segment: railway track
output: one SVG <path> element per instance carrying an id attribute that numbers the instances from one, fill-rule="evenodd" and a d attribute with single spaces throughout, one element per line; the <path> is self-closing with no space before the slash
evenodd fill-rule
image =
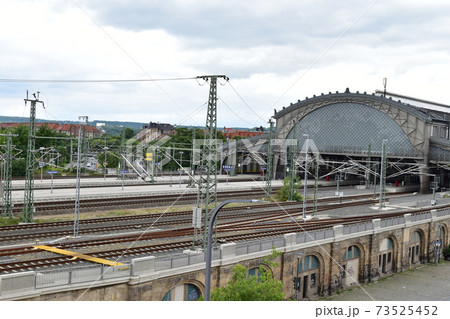
<path id="1" fill-rule="evenodd" d="M 128 216 L 90 219 L 83 219 L 79 221 L 81 235 L 97 235 L 106 233 L 129 232 L 134 232 L 152 228 L 172 228 L 181 227 L 192 223 L 192 211 L 179 211 L 175 212 L 158 213 Z M 13 244 L 26 241 L 33 241 L 37 239 L 56 238 L 71 236 L 73 229 L 73 221 L 56 222 L 5 226 L 0 228 L 0 244 Z M 242 207 L 226 207 L 221 210 L 229 213 L 219 216 L 219 219 L 226 219 L 230 220 L 242 218 L 249 221 L 251 217 L 256 216 L 255 221 L 268 220 L 274 220 L 287 215 L 296 216 L 302 215 L 297 212 L 301 207 L 299 203 L 295 202 L 285 202 L 283 203 L 269 203 Z M 335 204 L 336 198 L 325 198 L 320 200 L 318 210 L 327 210 L 354 205 L 363 205 L 372 203 L 376 200 L 370 199 L 371 195 L 356 195 L 352 196 L 348 196 L 346 202 L 341 204 Z M 310 207 L 308 213 L 313 212 Z"/>
<path id="2" fill-rule="evenodd" d="M 282 235 L 286 233 L 312 231 L 331 227 L 338 224 L 354 224 L 377 218 L 389 218 L 404 214 L 406 212 L 385 213 L 348 217 L 333 218 L 317 220 L 299 221 L 294 219 L 302 214 L 301 210 L 294 203 L 290 203 L 280 212 L 269 212 L 261 214 L 261 207 L 258 207 L 259 211 L 252 215 L 248 212 L 222 215 L 218 222 L 217 231 L 219 242 L 235 242 Z M 160 229 L 149 231 L 140 231 L 135 233 L 80 240 L 69 240 L 47 245 L 54 246 L 63 249 L 75 249 L 94 257 L 112 259 L 159 253 L 192 247 L 193 228 L 191 226 L 166 229 Z M 59 266 L 81 262 L 72 257 L 62 256 L 55 257 L 54 255 L 39 249 L 34 249 L 30 244 L 20 247 L 0 249 L 0 273 L 8 273 L 58 265 Z M 341 204 L 329 204 L 319 208 L 323 210 L 341 207 Z M 176 219 L 188 212 L 176 212 L 170 217 Z M 366 205 L 374 200 L 365 200 L 360 202 L 355 202 L 351 205 L 360 205 L 363 201 Z M 107 249 L 112 246 L 125 245 L 127 248 Z M 428 209 L 417 209 L 416 214 Z M 38 257 L 44 253 L 45 257 Z M 228 208 L 234 210 L 238 208 Z"/>
<path id="3" fill-rule="evenodd" d="M 324 220 L 306 221 L 301 223 L 301 228 L 299 224 L 287 223 L 273 225 L 253 226 L 242 229 L 243 225 L 235 226 L 228 225 L 223 227 L 219 225 L 217 230 L 218 234 L 218 240 L 221 242 L 236 242 L 253 240 L 282 235 L 287 233 L 296 232 L 307 232 L 330 228 L 335 225 L 345 225 L 356 224 L 376 218 L 392 218 L 400 215 L 404 213 L 398 213 L 381 214 L 377 214 L 355 217 L 346 217 Z M 171 242 L 161 242 L 150 244 L 141 245 L 136 247 L 130 245 L 125 248 L 113 249 L 89 252 L 89 256 L 116 261 L 122 261 L 126 259 L 143 255 L 163 253 L 173 250 L 178 251 L 192 247 L 192 228 L 183 228 L 181 229 L 158 232 L 157 237 L 164 239 L 177 237 L 181 237 L 181 240 L 175 240 Z M 26 257 L 25 260 L 17 260 L 0 263 L 0 273 L 10 273 L 47 268 L 53 266 L 63 266 L 86 263 L 70 256 L 56 256 L 52 255 L 41 258 Z M 3 249 L 0 250 L 0 257 L 7 256 L 9 257 L 17 255 L 34 255 L 40 253 L 48 254 L 46 251 L 28 246 L 27 247 Z M 85 248 L 89 246 L 93 246 L 97 247 L 102 244 L 100 239 L 96 241 L 84 241 L 76 243 L 65 243 L 54 246 L 63 249 Z M 137 237 L 142 235 L 134 235 L 113 237 L 114 243 L 121 242 L 130 242 L 130 240 L 136 240 Z M 103 239 L 109 245 L 112 243 L 111 239 Z"/>
<path id="4" fill-rule="evenodd" d="M 109 209 L 112 207 L 140 207 L 159 206 L 176 203 L 177 204 L 184 204 L 195 203 L 197 200 L 197 193 L 183 193 L 179 194 L 149 195 L 144 196 L 122 197 L 115 197 L 88 199 L 80 199 L 80 209 L 83 210 L 93 209 L 100 210 Z M 35 213 L 53 213 L 51 214 L 63 213 L 74 209 L 75 200 L 63 200 L 59 201 L 34 202 Z M 259 198 L 265 195 L 264 190 L 250 190 L 245 190 L 223 191 L 217 192 L 217 199 L 221 200 L 232 197 L 233 198 L 240 198 L 244 197 Z M 17 214 L 23 211 L 23 203 L 16 203 L 13 208 L 13 213 Z M 274 193 L 278 188 L 273 188 Z"/>

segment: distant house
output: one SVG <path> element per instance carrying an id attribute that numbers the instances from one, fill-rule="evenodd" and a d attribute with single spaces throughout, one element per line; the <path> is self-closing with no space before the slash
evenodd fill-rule
<path id="1" fill-rule="evenodd" d="M 42 126 L 45 126 L 58 132 L 59 133 L 68 134 L 66 135 L 77 137 L 80 126 L 82 127 L 85 137 L 89 138 L 100 137 L 104 133 L 95 126 L 76 124 L 68 124 L 50 123 L 46 123 L 36 122 L 35 125 L 36 129 Z M 22 123 L 0 123 L 0 129 L 13 128 L 17 127 L 21 125 L 28 126 L 29 123 L 26 122 Z"/>
<path id="2" fill-rule="evenodd" d="M 90 138 L 98 137 L 103 135 L 103 133 L 101 130 L 94 126 L 77 124 L 63 124 L 55 130 L 59 131 L 58 132 L 66 134 L 72 136 L 78 136 L 80 127 L 82 128 L 83 134 L 85 137 Z"/>
<path id="3" fill-rule="evenodd" d="M 137 140 L 141 141 L 142 142 L 148 142 L 159 139 L 164 136 L 166 136 L 171 135 L 175 133 L 174 127 L 170 124 L 164 123 L 157 123 L 151 122 L 148 124 L 143 125 L 143 126 L 141 131 L 137 133 Z"/>
<path id="4" fill-rule="evenodd" d="M 232 138 L 236 136 L 247 137 L 251 137 L 265 134 L 265 131 L 263 127 L 257 128 L 254 130 L 238 130 L 224 127 L 222 131 L 223 135 L 228 138 Z"/>

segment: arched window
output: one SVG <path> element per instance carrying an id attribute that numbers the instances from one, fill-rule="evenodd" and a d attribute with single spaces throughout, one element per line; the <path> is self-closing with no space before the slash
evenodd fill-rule
<path id="1" fill-rule="evenodd" d="M 180 285 L 173 288 L 166 293 L 162 299 L 162 301 L 194 301 L 199 299 L 201 295 L 200 290 L 198 287 L 192 284 L 183 284 L 185 285 Z"/>
<path id="2" fill-rule="evenodd" d="M 248 275 L 251 276 L 258 276 L 259 272 L 258 273 L 259 269 L 260 268 L 254 267 L 256 268 L 252 268 L 248 270 Z"/>
<path id="3" fill-rule="evenodd" d="M 350 245 L 344 254 L 343 258 L 343 262 L 344 261 L 352 259 L 359 258 L 360 254 L 360 251 L 358 247 L 356 246 L 351 246 Z"/>
<path id="4" fill-rule="evenodd" d="M 298 272 L 301 272 L 319 268 L 319 261 L 317 257 L 311 255 L 304 257 L 304 260 L 300 261 L 298 267 Z"/>

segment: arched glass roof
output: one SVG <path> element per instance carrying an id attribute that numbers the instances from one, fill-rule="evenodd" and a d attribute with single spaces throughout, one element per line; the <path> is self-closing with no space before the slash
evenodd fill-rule
<path id="1" fill-rule="evenodd" d="M 308 134 L 310 139 L 312 139 L 320 152 L 328 153 L 353 152 L 364 152 L 368 150 L 368 145 L 371 144 L 371 150 L 373 154 L 381 154 L 382 142 L 386 138 L 386 150 L 387 154 L 397 156 L 414 156 L 414 149 L 406 134 L 396 122 L 383 112 L 366 105 L 348 102 L 349 103 L 338 103 L 324 106 L 313 111 L 302 118 L 297 124 L 296 133 L 300 149 L 307 138 L 303 134 Z M 293 138 L 293 129 L 288 135 L 288 138 Z"/>

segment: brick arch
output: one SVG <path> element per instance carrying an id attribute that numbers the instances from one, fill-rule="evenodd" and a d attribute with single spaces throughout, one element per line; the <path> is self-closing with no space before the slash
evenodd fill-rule
<path id="1" fill-rule="evenodd" d="M 205 287 L 203 282 L 193 279 L 187 279 L 179 282 L 174 285 L 172 285 L 169 289 L 164 292 L 162 292 L 162 295 L 156 300 L 162 300 L 166 294 L 175 289 L 176 287 L 188 285 L 190 284 L 195 286 L 199 291 L 199 293 L 200 297 L 204 295 L 204 293 Z"/>

